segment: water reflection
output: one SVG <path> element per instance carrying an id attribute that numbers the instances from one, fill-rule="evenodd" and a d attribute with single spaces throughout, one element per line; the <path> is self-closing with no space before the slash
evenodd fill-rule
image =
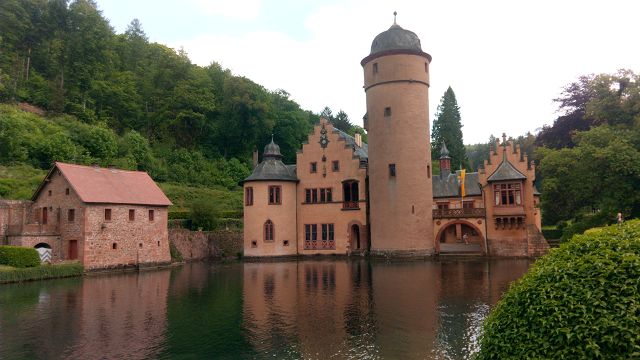
<path id="1" fill-rule="evenodd" d="M 414 262 L 380 262 L 329 260 L 308 260 L 262 263 L 209 264 L 195 263 L 168 270 L 118 274 L 0 286 L 0 359 L 99 359 L 302 358 L 427 358 L 450 359 L 467 358 L 475 351 L 478 331 L 482 321 L 509 284 L 525 272 L 529 265 L 527 260 L 485 260 Z"/>
<path id="2" fill-rule="evenodd" d="M 256 351 L 265 357 L 286 358 L 427 358 L 450 359 L 467 358 L 476 351 L 478 334 L 482 321 L 511 281 L 521 276 L 530 264 L 525 260 L 465 260 L 434 262 L 395 262 L 371 263 L 364 261 L 325 261 L 316 261 L 244 264 L 243 303 L 244 326 L 250 330 L 249 340 Z"/>

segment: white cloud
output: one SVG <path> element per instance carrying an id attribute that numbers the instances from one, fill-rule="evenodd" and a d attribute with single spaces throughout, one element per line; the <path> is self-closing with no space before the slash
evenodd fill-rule
<path id="1" fill-rule="evenodd" d="M 261 0 L 194 0 L 195 5 L 204 11 L 205 13 L 213 15 L 219 15 L 230 18 L 245 20 L 252 20 L 257 18 L 260 13 L 262 2 Z"/>
<path id="2" fill-rule="evenodd" d="M 434 3 L 406 1 L 394 2 L 393 7 L 383 0 L 370 1 L 352 0 L 336 5 L 320 7 L 304 20 L 304 25 L 311 34 L 303 41 L 282 32 L 259 31 L 231 36 L 208 34 L 171 44 L 177 48 L 183 46 L 194 62 L 204 65 L 216 60 L 237 74 L 246 76 L 270 89 L 285 89 L 306 109 L 319 112 L 325 104 L 335 110 L 344 109 L 355 123 L 360 123 L 366 109 L 360 60 L 367 55 L 373 38 L 392 24 L 394 10 L 398 11 L 398 24 L 418 34 L 424 50 L 432 55 L 430 99 L 431 121 L 440 98 L 449 85 L 454 89 L 462 112 L 465 144 L 486 141 L 490 134 L 498 135 L 503 132 L 516 136 L 554 121 L 556 105 L 552 101 L 566 84 L 585 73 L 615 72 L 618 68 L 636 66 L 640 48 L 633 46 L 634 23 L 620 18 L 620 13 L 638 13 L 637 3 L 612 0 L 605 8 L 602 3 L 569 1 L 565 2 L 538 1 L 529 3 L 504 1 L 492 2 L 463 1 Z"/>

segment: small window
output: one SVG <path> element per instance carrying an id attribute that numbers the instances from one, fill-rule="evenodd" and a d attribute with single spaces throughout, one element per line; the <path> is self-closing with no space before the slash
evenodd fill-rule
<path id="1" fill-rule="evenodd" d="M 154 220 L 154 210 L 149 210 L 148 213 L 148 217 L 150 222 L 153 222 Z"/>
<path id="2" fill-rule="evenodd" d="M 157 246 L 160 247 L 160 241 L 157 241 Z"/>
<path id="3" fill-rule="evenodd" d="M 245 189 L 245 206 L 249 206 L 253 205 L 253 189 L 252 187 L 248 187 L 246 188 Z"/>
<path id="4" fill-rule="evenodd" d="M 313 203 L 317 203 L 318 201 L 318 189 L 312 189 L 311 194 L 312 192 L 312 201 Z"/>
<path id="5" fill-rule="evenodd" d="M 424 67 L 425 65 L 425 72 L 428 73 L 428 62 L 425 62 Z"/>
<path id="6" fill-rule="evenodd" d="M 253 248 L 257 248 L 257 241 L 253 240 L 251 243 L 251 247 Z"/>
<path id="7" fill-rule="evenodd" d="M 389 164 L 389 176 L 394 177 L 396 176 L 396 165 L 394 164 Z"/>
<path id="8" fill-rule="evenodd" d="M 430 165 L 427 165 L 427 174 L 428 178 L 431 178 L 431 172 Z"/>
<path id="9" fill-rule="evenodd" d="M 268 187 L 269 197 L 269 205 L 280 205 L 281 203 L 281 186 L 270 186 Z"/>
<path id="10" fill-rule="evenodd" d="M 311 162 L 310 165 L 310 172 L 313 173 L 317 173 L 317 162 Z"/>
<path id="11" fill-rule="evenodd" d="M 338 160 L 334 160 L 333 162 L 332 160 L 332 171 L 334 172 L 338 172 L 340 169 L 340 165 Z"/>
<path id="12" fill-rule="evenodd" d="M 134 221 L 135 219 L 135 209 L 130 209 L 129 212 L 129 221 Z"/>
<path id="13" fill-rule="evenodd" d="M 283 246 L 289 246 L 289 240 L 283 240 Z"/>
<path id="14" fill-rule="evenodd" d="M 75 220 L 75 209 L 69 209 L 68 212 L 68 222 L 74 222 Z"/>
<path id="15" fill-rule="evenodd" d="M 386 117 L 390 117 L 391 115 L 391 107 L 385 107 L 384 112 L 384 116 Z"/>
<path id="16" fill-rule="evenodd" d="M 66 188 L 65 193 L 67 195 L 71 194 L 70 193 L 70 192 L 69 188 Z"/>
<path id="17" fill-rule="evenodd" d="M 463 208 L 466 209 L 473 209 L 474 207 L 474 201 L 464 201 L 463 204 Z"/>
<path id="18" fill-rule="evenodd" d="M 48 196 L 52 196 L 52 191 L 50 190 L 48 190 Z"/>
<path id="19" fill-rule="evenodd" d="M 113 250 L 117 250 L 117 243 L 112 243 L 112 248 Z"/>
<path id="20" fill-rule="evenodd" d="M 139 248 L 143 248 L 143 244 L 141 243 L 139 243 Z"/>
<path id="21" fill-rule="evenodd" d="M 105 221 L 111 221 L 112 218 L 112 214 L 111 209 L 105 209 L 104 213 L 104 217 Z"/>
<path id="22" fill-rule="evenodd" d="M 449 203 L 437 203 L 437 206 L 439 210 L 445 210 L 449 209 Z"/>
<path id="23" fill-rule="evenodd" d="M 373 74 L 377 74 L 378 72 L 378 63 L 374 63 L 373 66 Z"/>

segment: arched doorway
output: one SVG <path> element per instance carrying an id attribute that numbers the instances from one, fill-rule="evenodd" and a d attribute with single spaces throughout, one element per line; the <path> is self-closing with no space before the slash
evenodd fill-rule
<path id="1" fill-rule="evenodd" d="M 52 250 L 50 245 L 46 243 L 39 243 L 33 247 L 38 251 L 40 259 L 42 263 L 48 262 L 46 263 L 51 263 L 52 261 Z"/>
<path id="2" fill-rule="evenodd" d="M 362 249 L 361 245 L 360 228 L 358 224 L 353 224 L 351 227 L 351 232 L 353 245 L 354 245 L 353 249 L 356 250 L 360 250 Z"/>
<path id="3" fill-rule="evenodd" d="M 485 253 L 485 239 L 480 229 L 473 224 L 467 221 L 462 221 L 453 221 L 447 224 L 440 229 L 436 237 L 437 245 L 440 253 L 445 253 L 449 252 L 462 253 L 466 252 L 481 253 Z"/>

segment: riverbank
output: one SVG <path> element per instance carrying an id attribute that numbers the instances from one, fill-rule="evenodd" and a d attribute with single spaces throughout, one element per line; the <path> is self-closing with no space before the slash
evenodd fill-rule
<path id="1" fill-rule="evenodd" d="M 0 284 L 20 282 L 39 280 L 78 276 L 84 275 L 84 268 L 79 262 L 72 262 L 70 263 L 66 263 L 50 265 L 47 264 L 36 267 L 26 268 L 17 268 L 1 265 L 0 266 Z"/>

